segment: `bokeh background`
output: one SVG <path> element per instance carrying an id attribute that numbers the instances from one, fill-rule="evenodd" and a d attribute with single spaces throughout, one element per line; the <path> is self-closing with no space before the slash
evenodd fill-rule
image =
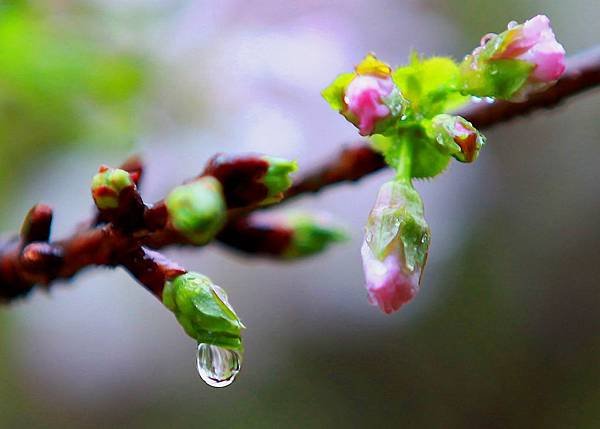
<path id="1" fill-rule="evenodd" d="M 298 200 L 292 206 L 332 213 L 347 225 L 353 240 L 313 258 L 289 264 L 241 256 L 216 245 L 201 250 L 170 250 L 168 254 L 223 286 L 247 326 L 244 369 L 232 387 L 216 390 L 205 385 L 195 373 L 195 346 L 161 304 L 120 270 L 89 270 L 48 293 L 38 290 L 27 299 L 0 309 L 0 428 L 380 427 L 451 428 L 592 428 L 600 426 L 600 140 L 600 95 L 597 91 L 578 96 L 556 110 L 541 112 L 486 131 L 488 144 L 475 165 L 454 165 L 436 181 L 419 183 L 434 239 L 421 295 L 399 313 L 387 317 L 366 302 L 359 256 L 361 229 L 379 186 L 390 175 L 387 171 Z M 347 70 L 370 50 L 394 65 L 404 63 L 410 50 L 459 58 L 476 45 L 483 33 L 502 30 L 508 21 L 544 13 L 550 16 L 557 36 L 571 54 L 600 42 L 600 7 L 596 0 L 338 0 L 334 1 L 222 0 L 72 0 L 20 1 L 0 0 L 0 228 L 15 231 L 28 207 L 41 200 L 56 208 L 54 237 L 62 237 L 91 212 L 88 183 L 100 163 L 116 165 L 131 153 L 142 153 L 148 166 L 142 190 L 148 200 L 158 199 L 177 183 L 199 171 L 208 157 L 218 151 L 258 151 L 296 159 L 304 169 L 343 143 L 356 139 L 356 130 L 327 107 L 318 92 L 339 72 Z"/>

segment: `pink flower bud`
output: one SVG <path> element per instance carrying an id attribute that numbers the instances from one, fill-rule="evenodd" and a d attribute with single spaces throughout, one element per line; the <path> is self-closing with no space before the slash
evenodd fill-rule
<path id="1" fill-rule="evenodd" d="M 460 116 L 456 116 L 445 114 L 441 114 L 436 116 L 432 119 L 431 126 L 431 135 L 436 141 L 440 150 L 452 156 L 460 162 L 473 162 L 478 156 L 480 150 L 485 143 L 485 137 L 469 122 Z"/>
<path id="2" fill-rule="evenodd" d="M 363 136 L 367 136 L 372 134 L 377 123 L 381 120 L 387 118 L 390 114 L 390 108 L 384 103 L 384 98 L 390 95 L 395 87 L 391 77 L 379 77 L 368 75 L 357 75 L 347 87 L 344 100 L 347 106 L 348 115 L 359 129 L 359 133 Z"/>
<path id="3" fill-rule="evenodd" d="M 523 23 L 509 22 L 508 29 L 499 34 L 488 34 L 482 38 L 480 47 L 476 48 L 472 54 L 466 56 L 460 67 L 460 85 L 462 93 L 482 97 L 493 97 L 517 102 L 526 100 L 529 95 L 544 90 L 553 85 L 565 70 L 565 51 L 562 45 L 557 42 L 548 18 L 543 15 L 538 15 Z"/>
<path id="4" fill-rule="evenodd" d="M 392 119 L 401 119 L 407 103 L 392 78 L 392 70 L 390 66 L 380 61 L 373 55 L 369 53 L 355 68 L 354 72 L 341 74 L 321 93 L 333 109 L 341 113 L 346 119 L 357 127 L 361 135 L 366 136 L 378 133 L 383 133 L 395 123 Z"/>
<path id="5" fill-rule="evenodd" d="M 565 51 L 562 45 L 558 43 L 551 27 L 549 18 L 544 15 L 537 15 L 521 25 L 510 28 L 504 43 L 500 50 L 494 55 L 492 59 L 516 59 L 525 61 L 535 65 L 529 81 L 538 82 L 551 82 L 557 80 L 565 70 Z"/>
<path id="6" fill-rule="evenodd" d="M 387 314 L 392 313 L 411 300 L 418 293 L 422 270 L 426 262 L 430 235 L 428 226 L 423 217 L 423 205 L 419 196 L 410 183 L 392 180 L 381 187 L 367 223 L 365 239 L 361 251 L 369 301 Z"/>
<path id="7" fill-rule="evenodd" d="M 364 242 L 361 249 L 361 253 L 366 281 L 366 286 L 370 303 L 378 306 L 384 313 L 389 314 L 398 310 L 415 296 L 419 289 L 421 271 L 418 267 L 413 272 L 407 273 L 403 270 L 403 256 L 399 251 L 399 247 L 395 246 L 394 250 L 387 255 L 382 261 L 375 257 L 368 244 Z"/>

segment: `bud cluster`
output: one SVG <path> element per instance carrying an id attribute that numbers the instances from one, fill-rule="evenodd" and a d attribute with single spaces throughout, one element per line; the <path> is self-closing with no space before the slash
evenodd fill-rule
<path id="1" fill-rule="evenodd" d="M 370 299 L 388 313 L 396 310 L 416 294 L 429 245 L 429 230 L 423 216 L 422 202 L 410 182 L 416 178 L 431 178 L 443 172 L 451 158 L 464 163 L 475 162 L 486 139 L 468 120 L 449 113 L 468 101 L 470 96 L 495 98 L 518 101 L 555 83 L 565 70 L 565 50 L 557 41 L 546 16 L 538 15 L 522 24 L 511 22 L 504 33 L 484 35 L 480 45 L 459 64 L 449 58 L 439 57 L 424 59 L 413 53 L 408 64 L 394 69 L 369 53 L 353 72 L 340 75 L 321 93 L 330 106 L 358 128 L 360 135 L 371 136 L 374 149 L 382 153 L 387 164 L 396 170 L 396 180 L 383 185 L 367 224 L 366 238 L 362 250 L 363 263 Z"/>

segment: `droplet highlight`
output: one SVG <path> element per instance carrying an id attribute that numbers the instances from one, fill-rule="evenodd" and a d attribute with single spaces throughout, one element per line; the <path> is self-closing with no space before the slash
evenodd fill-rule
<path id="1" fill-rule="evenodd" d="M 197 350 L 197 369 L 200 376 L 205 383 L 212 387 L 219 388 L 229 386 L 235 379 L 241 368 L 241 354 L 236 351 L 205 343 L 199 343 Z"/>

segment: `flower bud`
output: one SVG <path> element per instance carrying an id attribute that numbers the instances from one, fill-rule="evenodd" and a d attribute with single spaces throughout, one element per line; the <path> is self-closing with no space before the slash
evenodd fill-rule
<path id="1" fill-rule="evenodd" d="M 371 303 L 379 306 L 382 311 L 388 314 L 398 310 L 402 305 L 408 302 L 417 294 L 423 269 L 426 262 L 430 239 L 430 230 L 423 216 L 423 204 L 416 190 L 408 182 L 391 181 L 384 184 L 379 191 L 376 201 L 367 221 L 365 239 L 361 250 L 368 294 Z"/>
<path id="2" fill-rule="evenodd" d="M 280 222 L 291 231 L 291 239 L 283 253 L 283 257 L 290 259 L 309 256 L 321 252 L 327 248 L 330 244 L 347 240 L 347 236 L 343 229 L 338 226 L 334 225 L 332 221 L 324 216 L 316 216 L 309 213 L 299 213 L 289 213 L 280 217 Z"/>
<path id="3" fill-rule="evenodd" d="M 565 70 L 565 51 L 562 45 L 558 43 L 552 30 L 549 19 L 544 15 L 538 15 L 522 24 L 510 23 L 507 30 L 497 35 L 491 34 L 483 37 L 481 45 L 465 58 L 461 67 L 463 91 L 476 96 L 487 96 L 522 101 L 529 94 L 541 91 L 554 84 Z"/>
<path id="4" fill-rule="evenodd" d="M 392 125 L 392 119 L 400 117 L 406 106 L 406 102 L 392 78 L 392 71 L 390 66 L 380 61 L 374 55 L 370 54 L 355 68 L 355 73 L 348 73 L 340 75 L 330 86 L 323 91 L 322 95 L 334 109 L 339 111 L 344 117 L 358 128 L 361 135 L 366 136 L 383 132 Z"/>
<path id="5" fill-rule="evenodd" d="M 93 177 L 91 190 L 94 201 L 97 207 L 102 210 L 118 208 L 119 204 L 119 195 L 124 188 L 136 186 L 130 175 L 127 171 L 120 169 L 115 169 L 102 166 L 97 174 Z"/>
<path id="6" fill-rule="evenodd" d="M 210 176 L 205 176 L 190 183 L 182 185 L 174 189 L 167 197 L 165 201 L 171 226 L 190 241 L 196 244 L 204 244 L 212 239 L 225 223 L 226 219 L 226 208 L 219 181 Z"/>
<path id="7" fill-rule="evenodd" d="M 163 290 L 162 299 L 164 305 L 172 311 L 187 334 L 200 343 L 210 344 L 233 350 L 240 350 L 242 346 L 241 331 L 244 326 L 229 303 L 225 291 L 212 283 L 209 278 L 197 273 L 189 272 L 166 282 Z"/>
<path id="8" fill-rule="evenodd" d="M 460 116 L 456 116 L 445 114 L 441 114 L 435 116 L 432 120 L 428 133 L 437 143 L 439 148 L 442 152 L 452 156 L 460 162 L 473 162 L 478 156 L 480 150 L 485 143 L 485 137 L 468 121 Z"/>
<path id="9" fill-rule="evenodd" d="M 283 198 L 283 194 L 292 184 L 292 180 L 289 175 L 297 170 L 298 167 L 296 162 L 282 158 L 269 156 L 265 156 L 262 158 L 270 164 L 265 175 L 262 180 L 268 191 L 267 197 L 261 202 L 261 205 L 271 204 L 279 201 Z"/>

